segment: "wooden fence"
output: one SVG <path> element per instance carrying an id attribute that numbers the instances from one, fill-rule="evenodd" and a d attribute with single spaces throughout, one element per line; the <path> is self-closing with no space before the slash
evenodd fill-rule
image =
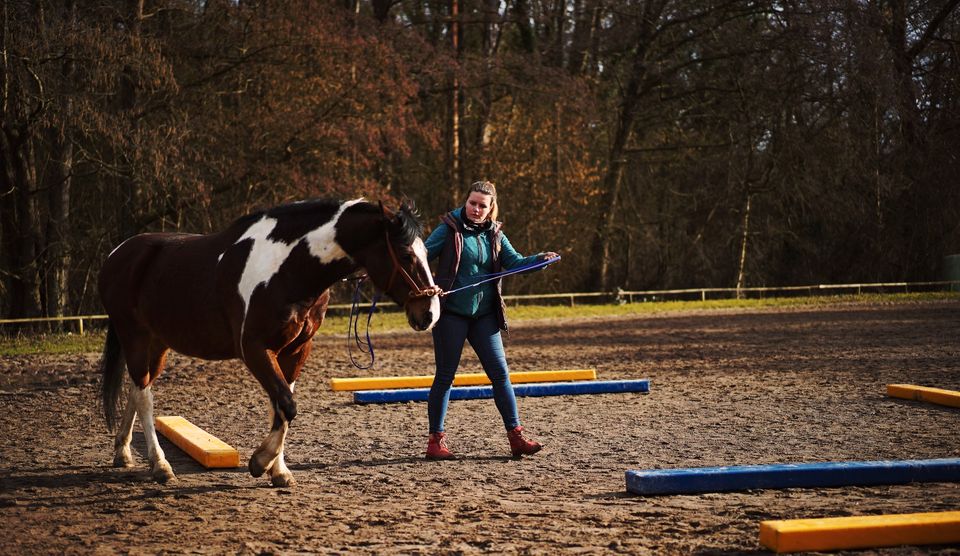
<path id="1" fill-rule="evenodd" d="M 596 292 L 512 295 L 504 296 L 506 303 L 516 305 L 540 302 L 568 304 L 572 307 L 579 303 L 620 303 L 651 302 L 673 300 L 696 300 L 739 298 L 758 298 L 791 295 L 825 295 L 875 293 L 912 293 L 928 291 L 960 291 L 960 281 L 932 281 L 928 282 L 898 282 L 851 284 L 827 284 L 798 286 L 731 288 L 701 288 L 629 291 L 618 289 L 612 292 Z M 0 334 L 4 325 L 76 322 L 78 334 L 84 334 L 84 324 L 108 319 L 108 315 L 82 315 L 7 319 L 0 319 Z M 350 310 L 351 304 L 335 304 L 328 307 L 332 312 Z"/>

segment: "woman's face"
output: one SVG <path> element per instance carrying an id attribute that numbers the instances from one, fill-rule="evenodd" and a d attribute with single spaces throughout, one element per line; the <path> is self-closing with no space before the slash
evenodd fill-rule
<path id="1" fill-rule="evenodd" d="M 492 196 L 480 192 L 474 191 L 469 196 L 465 205 L 466 215 L 469 220 L 475 223 L 481 223 L 487 220 L 491 210 L 493 201 Z"/>

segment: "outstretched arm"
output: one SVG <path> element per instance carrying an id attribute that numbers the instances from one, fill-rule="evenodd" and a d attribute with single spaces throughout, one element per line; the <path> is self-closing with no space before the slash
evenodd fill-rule
<path id="1" fill-rule="evenodd" d="M 549 259 L 556 258 L 558 254 L 551 251 L 540 253 L 530 256 L 524 257 L 517 252 L 505 235 L 501 235 L 501 251 L 500 258 L 503 268 L 509 270 Z"/>

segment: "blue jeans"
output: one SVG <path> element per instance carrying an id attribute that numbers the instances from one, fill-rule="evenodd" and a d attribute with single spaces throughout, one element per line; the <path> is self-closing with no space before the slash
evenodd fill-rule
<path id="1" fill-rule="evenodd" d="M 476 353 L 486 374 L 492 383 L 495 402 L 508 431 L 520 425 L 515 395 L 510 379 L 499 328 L 495 315 L 491 314 L 473 319 L 444 312 L 432 330 L 436 365 L 435 377 L 429 394 L 428 405 L 429 433 L 444 432 L 444 422 L 450 395 L 450 391 L 462 354 L 464 342 L 468 340 Z"/>

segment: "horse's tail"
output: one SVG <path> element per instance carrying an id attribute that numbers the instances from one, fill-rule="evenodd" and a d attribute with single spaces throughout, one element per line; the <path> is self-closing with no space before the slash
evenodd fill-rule
<path id="1" fill-rule="evenodd" d="M 105 421 L 109 431 L 114 432 L 120 408 L 120 396 L 122 391 L 125 366 L 122 348 L 112 322 L 108 322 L 107 333 L 100 366 L 102 375 L 100 386 L 100 400 Z"/>

